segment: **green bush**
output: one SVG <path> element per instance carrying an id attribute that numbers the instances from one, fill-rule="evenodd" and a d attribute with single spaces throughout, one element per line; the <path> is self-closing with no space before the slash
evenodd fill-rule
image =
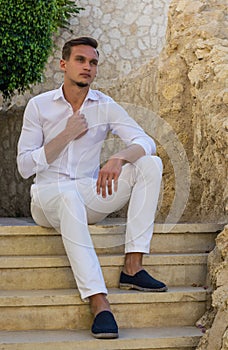
<path id="1" fill-rule="evenodd" d="M 65 27 L 69 26 L 68 20 L 71 16 L 75 16 L 82 9 L 76 5 L 75 1 L 67 0 L 0 0 L 0 89 L 5 99 L 12 96 L 16 90 L 21 94 L 34 83 L 41 82 L 44 69 L 47 60 L 53 49 L 53 34 L 57 31 L 59 27 Z"/>

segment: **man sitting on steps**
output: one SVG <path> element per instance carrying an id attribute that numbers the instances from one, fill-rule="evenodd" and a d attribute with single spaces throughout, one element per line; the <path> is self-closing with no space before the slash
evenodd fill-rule
<path id="1" fill-rule="evenodd" d="M 125 260 L 119 283 L 120 288 L 160 292 L 168 290 L 166 285 L 150 276 L 144 269 L 142 265 L 143 254 L 149 253 L 155 215 L 159 194 L 162 175 L 162 162 L 155 154 L 156 150 L 155 143 L 129 115 L 113 99 L 98 91 L 89 88 L 96 75 L 99 56 L 96 40 L 87 36 L 67 41 L 63 48 L 60 66 L 64 74 L 64 83 L 60 88 L 38 95 L 30 100 L 25 110 L 22 130 L 19 141 L 17 162 L 20 174 L 26 179 L 35 174 L 34 183 L 31 187 L 31 213 L 36 223 L 41 226 L 52 227 L 60 230 L 68 258 L 82 299 L 88 299 L 94 318 L 92 329 L 93 336 L 97 338 L 118 338 L 118 328 L 107 299 L 107 291 L 98 259 L 88 229 L 88 224 L 99 222 L 112 212 L 120 209 L 129 201 L 126 231 Z M 100 170 L 100 154 L 103 142 L 109 131 L 117 135 L 125 142 L 126 148 L 112 155 Z"/>

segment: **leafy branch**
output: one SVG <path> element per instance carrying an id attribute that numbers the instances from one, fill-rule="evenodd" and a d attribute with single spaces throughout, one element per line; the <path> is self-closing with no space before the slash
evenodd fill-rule
<path id="1" fill-rule="evenodd" d="M 52 52 L 54 44 L 53 41 L 53 34 L 60 28 L 69 28 L 69 20 L 72 16 L 76 16 L 83 8 L 77 6 L 75 1 L 67 0 L 7 0 L 0 0 L 0 7 L 0 90 L 5 100 L 13 96 L 17 90 L 21 94 L 33 84 L 42 81 L 42 74 L 49 56 Z"/>

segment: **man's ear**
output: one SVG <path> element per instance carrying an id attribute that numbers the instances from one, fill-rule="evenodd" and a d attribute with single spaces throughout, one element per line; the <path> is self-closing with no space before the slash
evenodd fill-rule
<path id="1" fill-rule="evenodd" d="M 61 59 L 60 62 L 60 66 L 61 70 L 65 72 L 66 70 L 66 61 L 63 59 Z"/>

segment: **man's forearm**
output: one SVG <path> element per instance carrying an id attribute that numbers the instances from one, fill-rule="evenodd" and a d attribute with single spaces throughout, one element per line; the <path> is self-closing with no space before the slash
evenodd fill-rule
<path id="1" fill-rule="evenodd" d="M 125 162 L 133 163 L 143 156 L 145 155 L 145 151 L 143 147 L 137 144 L 132 144 L 132 145 L 111 156 L 110 159 L 112 159 L 116 158 L 121 159 Z"/>
<path id="2" fill-rule="evenodd" d="M 67 145 L 70 141 L 69 135 L 64 131 L 59 134 L 52 140 L 47 144 L 44 147 L 47 163 L 50 164 L 54 161 L 56 160 L 59 155 Z"/>

